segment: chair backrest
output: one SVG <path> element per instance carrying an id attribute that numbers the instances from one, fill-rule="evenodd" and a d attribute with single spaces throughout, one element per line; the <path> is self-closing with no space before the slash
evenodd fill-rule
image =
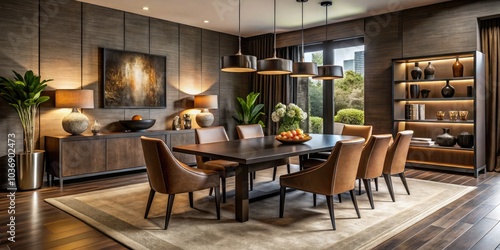
<path id="1" fill-rule="evenodd" d="M 183 168 L 190 168 L 177 160 L 164 142 L 160 139 L 141 136 L 141 142 L 145 160 L 149 182 L 152 189 L 161 193 L 174 193 L 179 190 L 182 185 L 187 185 L 182 183 L 183 179 L 182 177 L 185 171 Z"/>
<path id="2" fill-rule="evenodd" d="M 195 129 L 195 140 L 197 144 L 213 143 L 214 142 L 229 141 L 229 139 L 225 130 L 223 126 L 217 126 L 213 127 L 199 128 Z"/>
<path id="3" fill-rule="evenodd" d="M 397 133 L 396 137 L 393 144 L 389 146 L 385 159 L 383 173 L 386 174 L 395 174 L 404 172 L 405 166 L 410 144 L 411 139 L 413 135 L 413 130 L 404 130 L 406 131 L 401 131 Z"/>
<path id="4" fill-rule="evenodd" d="M 368 179 L 372 179 L 381 176 L 382 174 L 385 159 L 389 145 L 389 143 L 392 138 L 392 134 L 383 134 L 379 135 L 372 135 L 369 140 L 365 145 L 363 149 L 358 167 L 357 178 Z"/>
<path id="5" fill-rule="evenodd" d="M 342 135 L 346 135 L 359 136 L 364 138 L 365 140 L 365 144 L 369 142 L 368 141 L 370 137 L 372 134 L 372 129 L 373 129 L 371 125 L 357 125 L 345 124 L 342 130 Z"/>
<path id="6" fill-rule="evenodd" d="M 260 137 L 264 137 L 264 133 L 261 125 L 259 124 L 251 124 L 247 125 L 237 125 L 236 127 L 239 139 L 247 139 Z"/>
<path id="7" fill-rule="evenodd" d="M 213 127 L 199 128 L 195 129 L 195 141 L 197 144 L 201 144 L 218 142 L 229 141 L 229 139 L 225 130 L 223 126 L 217 126 Z M 208 159 L 210 158 L 200 156 L 196 156 L 196 160 L 198 168 L 205 168 L 203 163 L 211 159 Z"/>
<path id="8" fill-rule="evenodd" d="M 358 139 L 336 143 L 343 146 L 338 149 L 336 145 L 332 153 L 327 161 L 329 161 L 333 158 L 336 153 L 337 155 L 334 166 L 333 185 L 332 194 L 337 194 L 345 192 L 351 190 L 355 188 L 355 183 L 357 171 L 362 151 L 364 144 L 364 139 Z M 338 150 L 339 152 L 338 153 L 334 152 Z"/>

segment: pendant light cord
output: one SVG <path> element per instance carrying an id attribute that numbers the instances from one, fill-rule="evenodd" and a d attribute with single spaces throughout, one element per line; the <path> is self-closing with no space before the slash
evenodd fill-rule
<path id="1" fill-rule="evenodd" d="M 273 58 L 277 58 L 276 53 L 276 0 L 274 0 L 274 42 L 273 47 L 274 51 L 273 54 Z"/>
<path id="2" fill-rule="evenodd" d="M 238 11 L 238 33 L 239 49 L 237 55 L 242 55 L 241 50 L 241 0 L 239 0 Z"/>
<path id="3" fill-rule="evenodd" d="M 304 11 L 304 1 L 301 2 L 302 7 L 302 11 L 301 15 L 302 13 L 301 28 L 302 32 L 301 37 L 302 35 L 301 40 L 302 49 L 301 54 L 301 60 L 299 61 L 304 62 L 304 27 L 303 23 Z"/>
<path id="4" fill-rule="evenodd" d="M 328 38 L 328 6 L 330 5 L 326 4 L 325 7 L 326 12 L 325 17 L 325 42 Z"/>

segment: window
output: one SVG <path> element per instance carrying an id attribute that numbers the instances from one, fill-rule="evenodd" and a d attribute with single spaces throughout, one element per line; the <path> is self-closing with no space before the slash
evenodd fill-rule
<path id="1" fill-rule="evenodd" d="M 364 111 L 364 43 L 363 38 L 355 38 L 353 39 L 338 41 L 328 41 L 320 44 L 310 45 L 305 47 L 305 61 L 312 62 L 316 62 L 320 67 L 323 63 L 343 66 L 344 72 L 344 78 L 335 80 L 332 87 L 331 81 L 323 81 L 310 78 L 307 81 L 307 89 L 303 90 L 299 90 L 299 96 L 307 97 L 307 108 L 309 116 L 308 129 L 308 133 L 340 133 L 340 127 L 335 129 L 334 122 L 334 117 L 340 109 L 352 108 Z"/>

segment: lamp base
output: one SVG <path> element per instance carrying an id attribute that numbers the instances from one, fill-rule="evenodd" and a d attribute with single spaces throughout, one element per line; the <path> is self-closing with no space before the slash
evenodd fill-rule
<path id="1" fill-rule="evenodd" d="M 89 119 L 83 114 L 78 111 L 78 109 L 74 108 L 71 113 L 64 117 L 62 121 L 62 126 L 65 131 L 73 135 L 79 135 L 85 131 L 86 131 L 89 126 Z"/>
<path id="2" fill-rule="evenodd" d="M 208 127 L 212 125 L 214 121 L 214 117 L 212 113 L 211 113 L 206 109 L 204 109 L 201 113 L 197 114 L 195 119 L 196 119 L 197 124 L 201 127 Z"/>

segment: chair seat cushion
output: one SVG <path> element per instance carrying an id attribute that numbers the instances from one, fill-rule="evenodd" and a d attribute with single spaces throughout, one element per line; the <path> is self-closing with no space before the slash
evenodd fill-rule
<path id="1" fill-rule="evenodd" d="M 219 172 L 220 176 L 224 178 L 226 177 L 233 176 L 236 168 L 239 164 L 236 162 L 229 161 L 223 160 L 212 160 L 204 162 L 204 168 L 207 169 L 214 170 L 218 172 Z"/>
<path id="2" fill-rule="evenodd" d="M 302 165 L 303 169 L 307 169 L 318 166 L 318 165 L 326 162 L 326 159 L 310 158 L 309 159 L 305 159 L 302 163 Z"/>

